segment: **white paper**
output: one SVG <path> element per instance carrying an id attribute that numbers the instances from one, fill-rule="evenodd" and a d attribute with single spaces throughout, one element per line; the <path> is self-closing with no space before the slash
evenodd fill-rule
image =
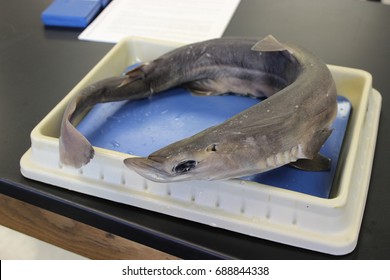
<path id="1" fill-rule="evenodd" d="M 79 39 L 115 43 L 127 36 L 138 36 L 189 43 L 200 41 L 208 39 L 221 37 L 225 29 L 241 0 L 113 0 L 91 24 L 80 34 Z"/>

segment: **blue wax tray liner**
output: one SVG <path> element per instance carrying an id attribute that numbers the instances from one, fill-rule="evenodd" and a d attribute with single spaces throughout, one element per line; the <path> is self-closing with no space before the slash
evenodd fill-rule
<path id="1" fill-rule="evenodd" d="M 94 146 L 140 156 L 145 156 L 167 145 L 195 134 L 209 127 L 220 123 L 261 101 L 253 98 L 230 95 L 222 96 L 197 96 L 182 88 L 175 88 L 156 95 L 151 98 L 132 102 L 115 102 L 96 105 L 78 125 L 78 129 Z M 331 171 L 314 172 L 302 171 L 289 166 L 285 166 L 263 173 L 243 178 L 245 179 L 324 198 L 329 198 L 345 133 L 351 111 L 351 104 L 346 98 L 338 96 L 338 114 L 333 126 L 333 131 L 321 150 L 321 154 L 332 160 Z"/>
<path id="2" fill-rule="evenodd" d="M 87 26 L 92 20 L 100 11 L 104 7 L 110 2 L 106 0 L 55 0 L 44 10 L 41 16 L 42 20 L 44 24 L 50 26 L 73 27 L 78 27 L 83 28 Z"/>

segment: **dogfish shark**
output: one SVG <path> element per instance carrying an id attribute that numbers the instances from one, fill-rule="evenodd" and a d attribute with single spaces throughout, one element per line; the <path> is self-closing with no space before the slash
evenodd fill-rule
<path id="1" fill-rule="evenodd" d="M 319 150 L 332 132 L 331 127 L 337 111 L 337 94 L 334 80 L 325 63 L 308 51 L 293 44 L 280 42 L 270 35 L 260 40 L 251 38 L 221 38 L 185 45 L 141 65 L 121 76 L 111 77 L 97 82 L 85 88 L 70 101 L 64 113 L 59 144 L 60 160 L 63 164 L 78 168 L 88 163 L 94 157 L 94 150 L 91 144 L 74 126 L 76 118 L 97 103 L 125 100 L 131 101 L 146 98 L 177 86 L 187 87 L 193 94 L 204 95 L 216 95 L 233 94 L 266 99 L 234 116 L 222 123 L 208 128 L 192 136 L 166 146 L 145 157 L 130 157 L 124 160 L 125 165 L 147 179 L 158 182 L 170 182 L 190 180 L 218 180 L 241 177 L 267 171 L 288 164 L 307 170 L 326 170 L 330 167 L 329 159 L 319 154 Z"/>

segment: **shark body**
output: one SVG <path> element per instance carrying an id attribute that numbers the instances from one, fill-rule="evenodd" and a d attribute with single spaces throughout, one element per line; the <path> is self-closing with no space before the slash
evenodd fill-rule
<path id="1" fill-rule="evenodd" d="M 79 167 L 88 163 L 95 153 L 89 141 L 73 127 L 74 120 L 79 114 L 97 103 L 124 100 L 135 100 L 145 98 L 176 86 L 185 86 L 195 94 L 210 95 L 220 95 L 230 93 L 250 96 L 255 98 L 266 97 L 264 101 L 251 107 L 220 124 L 209 128 L 192 136 L 169 145 L 145 157 L 129 157 L 123 162 L 126 166 L 148 179 L 159 182 L 169 182 L 189 180 L 210 180 L 236 178 L 262 172 L 288 164 L 311 170 L 324 170 L 329 164 L 318 152 L 331 133 L 330 127 L 336 115 L 337 107 L 335 83 L 325 63 L 309 52 L 295 45 L 281 43 L 270 35 L 261 40 L 249 38 L 226 38 L 210 40 L 181 47 L 161 56 L 130 71 L 124 76 L 108 78 L 86 88 L 70 102 L 65 112 L 61 127 L 60 148 L 60 159 L 63 164 Z"/>

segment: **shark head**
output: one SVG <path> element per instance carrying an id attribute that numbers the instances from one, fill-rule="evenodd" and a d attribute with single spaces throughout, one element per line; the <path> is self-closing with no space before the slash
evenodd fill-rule
<path id="1" fill-rule="evenodd" d="M 136 157 L 128 158 L 124 160 L 125 165 L 147 179 L 157 182 L 172 182 L 192 180 L 205 180 L 226 179 L 226 175 L 232 175 L 232 170 L 240 169 L 237 163 L 234 159 L 229 147 L 222 143 L 213 142 L 205 143 L 202 141 L 195 141 L 183 140 L 167 146 L 151 154 L 147 157 Z"/>

